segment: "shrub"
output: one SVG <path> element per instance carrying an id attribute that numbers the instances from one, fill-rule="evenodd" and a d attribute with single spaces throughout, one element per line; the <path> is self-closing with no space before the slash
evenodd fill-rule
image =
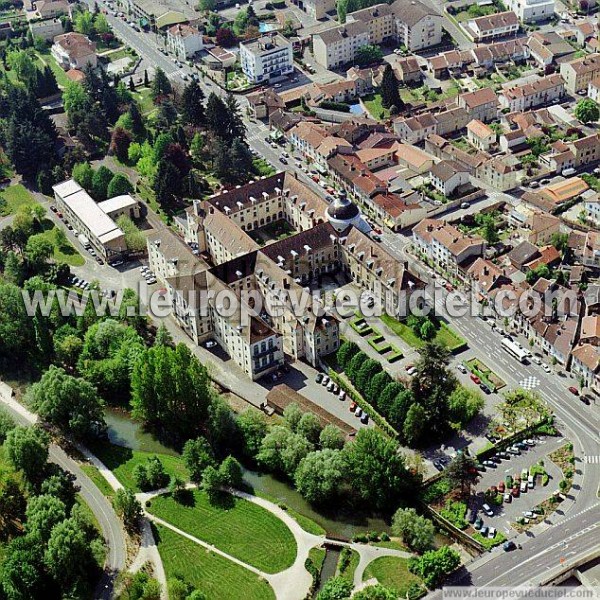
<path id="1" fill-rule="evenodd" d="M 457 502 L 447 501 L 444 508 L 439 511 L 441 515 L 453 524 L 453 525 L 459 529 L 463 529 L 468 525 L 464 518 L 467 508 L 466 504 L 463 502 Z"/>

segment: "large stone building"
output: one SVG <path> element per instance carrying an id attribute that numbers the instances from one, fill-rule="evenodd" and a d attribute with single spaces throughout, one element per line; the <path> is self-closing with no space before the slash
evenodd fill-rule
<path id="1" fill-rule="evenodd" d="M 240 42 L 240 61 L 243 72 L 251 83 L 257 83 L 268 82 L 272 79 L 286 75 L 293 72 L 293 57 L 292 44 L 278 33 L 264 35 L 256 39 Z"/>
<path id="2" fill-rule="evenodd" d="M 514 12 L 522 23 L 532 23 L 538 21 L 547 20 L 553 17 L 555 8 L 555 0 L 508 0 L 507 4 L 508 8 Z"/>
<path id="3" fill-rule="evenodd" d="M 321 297 L 319 281 L 325 276 L 349 279 L 378 297 L 387 300 L 392 308 L 405 296 L 422 287 L 422 283 L 359 228 L 363 225 L 358 209 L 348 200 L 340 199 L 329 205 L 289 173 L 281 173 L 195 203 L 188 211 L 184 230 L 186 241 L 198 249 L 200 260 L 169 230 L 158 232 L 148 238 L 149 265 L 166 287 L 177 321 L 197 344 L 213 337 L 250 378 L 256 379 L 275 371 L 282 365 L 285 353 L 293 359 L 303 359 L 313 365 L 318 365 L 320 358 L 337 350 L 340 342 L 338 320 Z M 298 233 L 261 247 L 249 236 L 266 225 L 285 220 Z M 307 308 L 299 312 L 297 302 L 309 288 L 317 295 Z M 233 313 L 223 310 L 225 296 L 238 299 L 241 308 Z M 266 310 L 254 311 L 259 301 L 265 302 Z M 269 309 L 276 300 L 277 310 Z"/>
<path id="4" fill-rule="evenodd" d="M 185 60 L 191 57 L 203 48 L 203 38 L 202 34 L 197 28 L 187 24 L 178 24 L 168 28 L 166 37 L 167 49 L 181 60 Z"/>

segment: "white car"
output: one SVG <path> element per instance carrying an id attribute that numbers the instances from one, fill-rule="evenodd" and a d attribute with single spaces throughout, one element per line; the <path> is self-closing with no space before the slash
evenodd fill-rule
<path id="1" fill-rule="evenodd" d="M 494 539 L 496 535 L 496 530 L 494 527 L 490 527 L 488 531 L 488 538 L 490 539 Z"/>
<path id="2" fill-rule="evenodd" d="M 466 368 L 463 364 L 459 363 L 456 368 L 462 373 L 465 374 L 468 372 Z"/>
<path id="3" fill-rule="evenodd" d="M 538 365 L 542 365 L 542 361 L 540 357 L 536 355 L 535 355 L 532 357 L 532 361 Z"/>
<path id="4" fill-rule="evenodd" d="M 413 376 L 418 372 L 416 368 L 415 367 L 411 367 L 407 372 L 410 376 Z"/>
<path id="5" fill-rule="evenodd" d="M 148 267 L 144 265 L 145 266 L 141 266 L 140 269 L 139 269 L 142 274 L 147 272 L 149 269 Z"/>
<path id="6" fill-rule="evenodd" d="M 542 366 L 543 370 L 547 373 L 551 373 L 551 369 L 550 368 L 547 364 L 543 363 Z"/>
<path id="7" fill-rule="evenodd" d="M 154 277 L 151 278 L 147 280 L 147 282 L 150 285 L 157 283 L 157 279 Z"/>
<path id="8" fill-rule="evenodd" d="M 217 346 L 217 342 L 213 340 L 209 340 L 205 343 L 205 347 L 208 349 L 212 348 L 216 346 Z"/>

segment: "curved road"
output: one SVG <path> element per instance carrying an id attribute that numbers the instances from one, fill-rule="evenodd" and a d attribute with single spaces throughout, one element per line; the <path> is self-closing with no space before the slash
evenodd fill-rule
<path id="1" fill-rule="evenodd" d="M 79 488 L 80 495 L 92 511 L 99 524 L 108 549 L 103 576 L 98 584 L 94 598 L 104 600 L 111 600 L 115 580 L 120 571 L 125 568 L 127 553 L 126 539 L 121 523 L 111 504 L 91 480 L 81 469 L 76 461 L 68 456 L 57 444 L 50 444 L 49 451 L 49 460 L 75 476 L 75 483 Z M 31 412 L 4 393 L 4 385 L 0 389 L 0 400 L 11 413 L 17 422 L 24 425 L 33 425 L 37 419 L 36 415 Z"/>

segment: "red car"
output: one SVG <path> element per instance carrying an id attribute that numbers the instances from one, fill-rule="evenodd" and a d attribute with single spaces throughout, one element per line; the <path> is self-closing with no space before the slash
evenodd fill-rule
<path id="1" fill-rule="evenodd" d="M 349 410 L 350 412 L 354 412 L 357 406 L 356 402 L 352 401 L 349 406 Z"/>
<path id="2" fill-rule="evenodd" d="M 579 392 L 577 388 L 573 386 L 571 386 L 568 388 L 570 392 L 576 396 L 579 396 Z"/>
<path id="3" fill-rule="evenodd" d="M 500 493 L 504 493 L 505 491 L 505 484 L 502 480 L 498 485 L 498 490 Z"/>
<path id="4" fill-rule="evenodd" d="M 519 497 L 520 491 L 520 490 L 518 486 L 516 486 L 512 488 L 511 493 L 513 497 Z"/>
<path id="5" fill-rule="evenodd" d="M 470 378 L 475 384 L 479 385 L 481 382 L 480 378 L 474 374 L 471 374 Z"/>
<path id="6" fill-rule="evenodd" d="M 408 365 L 406 365 L 405 370 L 408 371 L 413 368 L 414 368 L 414 365 L 410 364 Z"/>

